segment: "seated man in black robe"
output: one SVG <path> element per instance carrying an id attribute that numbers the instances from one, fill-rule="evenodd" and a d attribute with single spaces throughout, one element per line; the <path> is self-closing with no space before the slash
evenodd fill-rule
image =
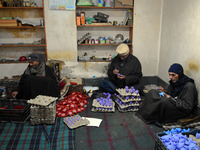
<path id="1" fill-rule="evenodd" d="M 130 51 L 128 45 L 126 44 L 121 44 L 117 47 L 116 51 L 118 54 L 112 61 L 107 73 L 109 79 L 105 79 L 100 82 L 100 89 L 113 93 L 116 92 L 116 88 L 123 88 L 126 86 L 133 86 L 139 84 L 140 81 L 142 77 L 142 69 L 141 64 L 137 57 L 133 56 L 129 51 Z"/>
<path id="2" fill-rule="evenodd" d="M 165 90 L 161 87 L 160 86 L 160 90 L 150 90 L 148 94 L 146 96 L 143 103 L 140 108 L 139 112 L 146 121 L 150 123 L 158 122 L 163 123 L 172 122 L 187 117 L 192 114 L 197 107 L 198 100 L 197 91 L 194 81 L 194 80 L 184 75 L 183 71 L 183 67 L 179 64 L 176 63 L 172 65 L 171 66 L 168 71 L 170 80 L 169 83 L 170 83 Z M 159 92 L 164 92 L 163 95 L 159 96 Z"/>
<path id="3" fill-rule="evenodd" d="M 32 99 L 38 96 L 38 95 L 42 95 L 55 97 L 59 97 L 60 95 L 59 87 L 55 76 L 53 72 L 50 68 L 49 66 L 45 65 L 45 63 L 43 63 L 38 55 L 34 53 L 33 53 L 28 56 L 28 60 L 29 64 L 27 68 L 24 72 L 20 80 L 18 87 L 18 89 L 12 93 L 12 97 L 15 98 L 19 99 L 23 99 L 27 100 Z"/>

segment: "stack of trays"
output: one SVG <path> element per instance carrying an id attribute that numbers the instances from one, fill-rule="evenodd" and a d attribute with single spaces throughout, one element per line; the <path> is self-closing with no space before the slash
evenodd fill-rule
<path id="1" fill-rule="evenodd" d="M 126 88 L 116 89 L 119 94 L 117 95 L 117 99 L 114 101 L 116 102 L 118 106 L 118 110 L 121 112 L 136 111 L 138 111 L 139 107 L 139 103 L 141 100 L 141 98 L 139 94 L 139 91 L 134 88 L 135 87 L 128 88 L 128 86 L 124 87 Z"/>
<path id="2" fill-rule="evenodd" d="M 35 98 L 36 99 L 31 99 L 27 101 L 27 102 L 31 104 L 30 111 L 30 119 L 31 125 L 44 124 L 51 124 L 55 123 L 56 113 L 56 102 L 57 98 L 56 97 L 44 96 L 40 95 Z"/>
<path id="3" fill-rule="evenodd" d="M 55 102 L 51 103 L 51 104 L 47 106 L 31 105 L 30 110 L 31 117 L 30 119 L 31 125 L 46 124 L 53 124 L 55 123 L 56 113 L 56 102 Z"/>
<path id="4" fill-rule="evenodd" d="M 115 104 L 110 97 L 111 97 L 111 94 L 108 93 L 104 93 L 104 95 L 107 95 L 107 98 L 105 98 L 101 97 L 93 100 L 92 107 L 91 111 L 96 112 L 115 112 Z"/>

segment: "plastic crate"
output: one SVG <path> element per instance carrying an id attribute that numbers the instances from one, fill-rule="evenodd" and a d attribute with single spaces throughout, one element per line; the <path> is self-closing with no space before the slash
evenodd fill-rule
<path id="1" fill-rule="evenodd" d="M 153 149 L 158 150 L 168 150 L 161 140 L 160 137 L 165 136 L 163 135 L 167 135 L 166 134 L 162 132 L 163 133 L 157 133 L 155 137 L 155 148 Z M 189 132 L 182 133 L 183 135 L 187 135 L 189 138 L 189 135 L 194 135 L 195 137 L 196 133 L 200 133 L 200 130 L 195 129 Z"/>
<path id="2" fill-rule="evenodd" d="M 26 100 L 20 99 L 21 100 L 13 99 L 0 99 L 0 121 L 3 122 L 9 122 L 20 123 L 24 123 L 30 116 L 30 104 L 28 104 Z"/>

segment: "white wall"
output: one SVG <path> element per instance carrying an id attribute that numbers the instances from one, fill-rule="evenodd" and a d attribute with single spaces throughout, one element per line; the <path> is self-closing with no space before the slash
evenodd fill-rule
<path id="1" fill-rule="evenodd" d="M 49 10 L 49 0 L 44 0 L 45 6 L 45 19 L 47 44 L 48 56 L 49 59 L 55 59 L 71 61 L 76 61 L 77 59 L 77 37 L 76 26 L 75 11 L 54 10 Z"/>
<path id="2" fill-rule="evenodd" d="M 83 78 L 88 77 L 94 76 L 98 77 L 102 77 L 106 76 L 106 70 L 109 63 L 77 63 L 77 47 L 76 43 L 77 39 L 77 34 L 75 20 L 75 11 L 49 10 L 49 0 L 45 0 L 45 12 L 46 30 L 46 34 L 48 55 L 49 59 L 54 59 L 63 60 L 66 62 L 62 70 L 62 74 L 71 77 L 82 76 Z M 135 0 L 134 12 L 134 16 L 133 53 L 135 55 L 139 58 L 142 64 L 143 72 L 144 76 L 151 75 L 157 75 L 157 69 L 159 49 L 160 22 L 161 18 L 161 0 Z M 17 74 L 22 74 L 24 69 L 27 64 L 1 64 L 0 74 L 0 78 L 6 76 L 10 77 Z"/>
<path id="3" fill-rule="evenodd" d="M 133 45 L 133 52 L 139 59 L 141 61 L 143 74 L 145 76 L 153 76 L 157 75 L 158 58 L 160 45 L 159 44 L 161 25 L 160 26 L 161 20 L 161 12 L 162 0 L 135 0 L 134 3 L 134 24 Z"/>
<path id="4" fill-rule="evenodd" d="M 162 78 L 163 80 L 168 81 L 168 70 L 171 64 L 176 62 L 182 64 L 185 70 L 185 74 L 194 79 L 199 92 L 200 92 L 200 79 L 199 81 L 200 73 L 200 44 L 200 1 L 196 0 L 164 0 L 163 7 L 163 17 L 161 34 L 161 44 L 160 51 L 158 72 L 158 76 Z"/>

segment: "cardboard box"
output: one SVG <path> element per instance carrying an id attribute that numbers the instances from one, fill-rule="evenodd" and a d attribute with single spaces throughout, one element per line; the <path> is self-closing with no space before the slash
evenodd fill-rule
<path id="1" fill-rule="evenodd" d="M 69 92 L 76 92 L 74 91 L 83 93 L 84 91 L 83 90 L 83 86 L 82 79 L 80 78 L 76 79 L 70 79 L 71 83 L 73 82 L 77 84 L 78 85 L 75 85 L 71 84 L 69 88 Z"/>
<path id="2" fill-rule="evenodd" d="M 18 23 L 16 19 L 0 19 L 0 26 L 18 26 Z"/>
<path id="3" fill-rule="evenodd" d="M 133 4 L 134 0 L 115 0 L 115 7 L 133 7 Z"/>

